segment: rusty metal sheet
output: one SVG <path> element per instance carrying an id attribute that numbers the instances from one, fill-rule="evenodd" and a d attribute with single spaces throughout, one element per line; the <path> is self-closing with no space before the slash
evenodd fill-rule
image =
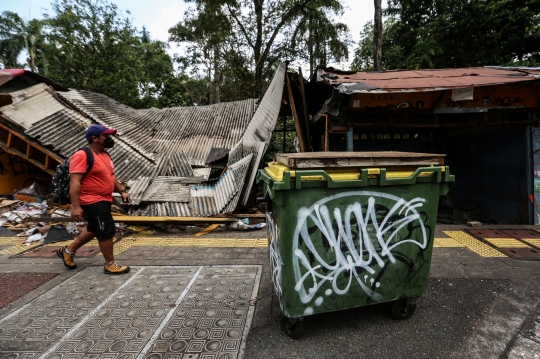
<path id="1" fill-rule="evenodd" d="M 512 237 L 500 230 L 488 229 L 469 229 L 468 232 L 473 235 L 477 237 L 482 239 L 491 238 L 510 238 Z"/>
<path id="2" fill-rule="evenodd" d="M 533 248 L 498 248 L 498 250 L 508 255 L 509 257 L 520 260 L 535 261 L 540 261 L 540 250 Z"/>
<path id="3" fill-rule="evenodd" d="M 340 92 L 347 93 L 381 91 L 424 90 L 428 89 L 435 90 L 469 87 L 474 87 L 530 81 L 536 80 L 534 74 L 529 74 L 522 71 L 503 69 L 477 67 L 472 68 L 413 70 L 387 71 L 376 73 L 358 72 L 354 73 L 337 71 L 330 69 L 318 68 L 317 73 L 317 79 L 332 85 L 341 85 Z M 361 88 L 357 89 L 347 84 L 362 84 Z"/>

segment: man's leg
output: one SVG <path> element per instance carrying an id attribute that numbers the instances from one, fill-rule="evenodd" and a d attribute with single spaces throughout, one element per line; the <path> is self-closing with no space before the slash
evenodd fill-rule
<path id="1" fill-rule="evenodd" d="M 113 250 L 113 238 L 107 240 L 103 241 L 99 241 L 99 246 L 105 260 L 104 273 L 107 274 L 122 274 L 130 272 L 130 267 L 121 265 L 115 260 Z"/>
<path id="2" fill-rule="evenodd" d="M 89 242 L 94 238 L 94 234 L 92 232 L 86 231 L 77 236 L 76 238 L 71 244 L 67 246 L 67 249 L 69 253 L 74 253 L 81 247 L 85 244 Z"/>
<path id="3" fill-rule="evenodd" d="M 99 246 L 106 263 L 106 265 L 110 265 L 111 263 L 115 262 L 115 260 L 113 252 L 113 238 L 111 238 L 111 239 L 103 241 L 99 241 Z"/>
<path id="4" fill-rule="evenodd" d="M 59 249 L 56 252 L 59 257 L 63 260 L 65 266 L 69 269 L 76 269 L 76 264 L 74 260 L 75 252 L 82 246 L 90 241 L 95 237 L 93 232 L 86 231 L 82 233 L 69 245 Z"/>

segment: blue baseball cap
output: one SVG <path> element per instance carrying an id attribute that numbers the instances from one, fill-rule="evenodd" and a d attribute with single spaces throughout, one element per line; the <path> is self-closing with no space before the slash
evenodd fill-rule
<path id="1" fill-rule="evenodd" d="M 111 129 L 104 126 L 100 124 L 94 124 L 87 129 L 85 137 L 86 137 L 87 141 L 90 141 L 94 136 L 98 137 L 101 134 L 114 134 L 118 131 L 115 129 Z"/>

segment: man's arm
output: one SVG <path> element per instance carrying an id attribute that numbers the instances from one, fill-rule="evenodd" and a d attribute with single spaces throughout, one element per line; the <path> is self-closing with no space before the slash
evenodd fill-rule
<path id="1" fill-rule="evenodd" d="M 114 185 L 115 191 L 119 192 L 121 195 L 123 203 L 128 203 L 130 202 L 129 195 L 125 190 L 123 186 L 120 183 L 115 175 L 113 174 Z"/>
<path id="2" fill-rule="evenodd" d="M 71 210 L 71 216 L 74 221 L 78 222 L 82 221 L 83 210 L 80 206 L 80 198 L 81 183 L 84 173 L 71 173 L 70 176 L 70 189 L 69 193 L 72 207 Z"/>

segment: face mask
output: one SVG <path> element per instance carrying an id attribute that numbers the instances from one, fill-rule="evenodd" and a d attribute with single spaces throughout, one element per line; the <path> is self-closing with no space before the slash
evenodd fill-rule
<path id="1" fill-rule="evenodd" d="M 114 139 L 110 137 L 107 137 L 103 142 L 104 149 L 105 148 L 110 148 L 114 147 Z"/>

